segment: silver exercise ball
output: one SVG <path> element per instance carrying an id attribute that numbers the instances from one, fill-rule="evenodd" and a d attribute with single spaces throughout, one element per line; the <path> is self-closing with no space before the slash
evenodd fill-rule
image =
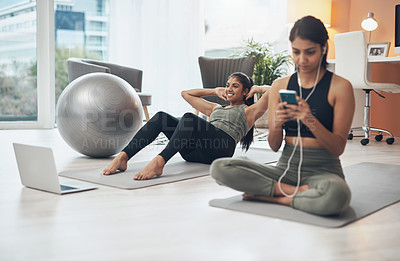
<path id="1" fill-rule="evenodd" d="M 114 75 L 106 73 L 91 73 L 82 76 L 71 82 L 64 90 L 60 96 L 57 105 L 57 126 L 60 134 L 65 141 L 75 150 L 85 155 L 92 157 L 108 157 L 121 151 L 130 141 L 134 135 L 142 125 L 143 117 L 143 111 L 141 102 L 139 97 L 132 86 L 124 80 Z"/>

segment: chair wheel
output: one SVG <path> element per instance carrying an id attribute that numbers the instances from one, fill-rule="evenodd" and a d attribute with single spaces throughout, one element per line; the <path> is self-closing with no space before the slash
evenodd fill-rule
<path id="1" fill-rule="evenodd" d="M 347 139 L 350 140 L 354 139 L 353 138 L 353 134 L 351 133 L 349 134 L 348 135 Z"/>
<path id="2" fill-rule="evenodd" d="M 394 143 L 394 138 L 387 138 L 386 141 L 386 143 L 390 145 Z"/>
<path id="3" fill-rule="evenodd" d="M 375 136 L 375 140 L 377 141 L 381 141 L 383 139 L 383 135 L 381 134 L 379 134 Z"/>
<path id="4" fill-rule="evenodd" d="M 363 139 L 360 141 L 362 145 L 367 145 L 369 143 L 369 139 L 365 138 L 366 139 Z"/>

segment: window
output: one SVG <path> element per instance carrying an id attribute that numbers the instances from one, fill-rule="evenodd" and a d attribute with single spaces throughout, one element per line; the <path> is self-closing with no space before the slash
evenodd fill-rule
<path id="1" fill-rule="evenodd" d="M 288 29 L 286 25 L 286 1 L 274 0 L 239 0 L 235 1 L 225 0 L 206 0 L 205 13 L 205 55 L 213 57 L 227 57 L 234 53 L 237 48 L 243 45 L 246 40 L 253 38 L 254 41 L 271 44 L 277 52 L 288 49 Z"/>
<path id="2" fill-rule="evenodd" d="M 36 2 L 30 2 L 20 3 L 21 1 L 3 1 L 0 5 L 0 27 L 1 31 L 0 38 L 0 121 L 37 121 L 37 84 L 36 69 L 37 65 L 36 60 L 36 24 L 32 24 L 31 21 L 36 19 Z"/>
<path id="3" fill-rule="evenodd" d="M 57 0 L 40 1 L 12 0 L 0 1 L 0 128 L 18 128 L 43 127 L 50 128 L 54 126 L 55 118 L 55 102 L 62 91 L 68 85 L 67 62 L 68 57 L 83 57 L 104 60 L 108 60 L 108 6 L 109 0 L 73 0 L 69 1 Z M 90 29 L 90 35 L 86 29 L 87 25 L 92 21 L 99 21 L 103 24 Z M 86 44 L 89 36 L 94 36 L 95 41 L 91 45 Z M 54 9 L 54 17 L 47 16 Z"/>
<path id="4" fill-rule="evenodd" d="M 57 101 L 61 93 L 69 83 L 68 80 L 67 61 L 69 57 L 87 58 L 104 61 L 108 61 L 108 19 L 109 15 L 108 6 L 108 0 L 74 0 L 70 2 L 70 8 L 65 8 L 65 2 L 61 9 L 55 9 L 55 93 Z"/>

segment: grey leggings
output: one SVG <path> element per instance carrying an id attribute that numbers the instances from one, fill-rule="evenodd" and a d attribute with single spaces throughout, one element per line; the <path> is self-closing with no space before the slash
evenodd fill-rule
<path id="1" fill-rule="evenodd" d="M 303 148 L 303 162 L 301 170 L 301 185 L 309 184 L 310 189 L 306 191 L 297 193 L 293 198 L 292 203 L 292 207 L 309 213 L 320 215 L 332 215 L 341 213 L 349 206 L 349 202 L 351 197 L 351 193 L 345 181 L 341 165 L 340 160 L 324 149 L 320 148 Z M 270 166 L 240 159 L 223 158 L 214 161 L 211 166 L 211 175 L 219 184 L 227 186 L 239 191 L 258 195 L 273 196 L 274 192 L 275 183 L 283 173 L 287 166 L 288 160 L 294 148 L 295 147 L 286 143 L 281 156 L 276 166 Z M 299 149 L 298 147 L 292 159 L 289 170 L 281 182 L 295 186 L 297 182 L 297 168 L 299 161 Z"/>

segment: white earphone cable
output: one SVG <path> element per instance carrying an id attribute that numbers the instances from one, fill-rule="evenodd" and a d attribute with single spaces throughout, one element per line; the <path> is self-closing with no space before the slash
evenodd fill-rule
<path id="1" fill-rule="evenodd" d="M 297 135 L 295 145 L 290 157 L 289 157 L 286 169 L 285 170 L 278 180 L 278 186 L 280 190 L 280 191 L 284 196 L 289 197 L 291 198 L 295 196 L 299 188 L 301 180 L 301 168 L 303 160 L 303 146 L 301 136 L 300 125 L 300 121 L 301 120 L 297 119 Z M 297 182 L 295 190 L 292 195 L 291 193 L 290 195 L 283 191 L 282 187 L 281 186 L 281 182 L 284 177 L 287 173 L 290 167 L 290 164 L 299 143 L 300 143 L 300 155 L 297 174 Z M 320 60 L 316 78 L 312 89 L 305 99 L 305 101 L 307 101 L 313 93 L 316 87 L 319 77 L 321 65 L 322 64 L 323 54 Z M 302 99 L 302 92 L 301 81 L 299 73 L 297 78 L 299 87 L 300 96 Z"/>

